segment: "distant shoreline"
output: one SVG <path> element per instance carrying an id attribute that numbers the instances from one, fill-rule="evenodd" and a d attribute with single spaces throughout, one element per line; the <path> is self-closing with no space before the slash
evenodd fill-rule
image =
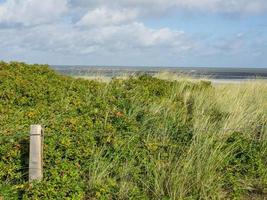
<path id="1" fill-rule="evenodd" d="M 224 84 L 238 84 L 247 83 L 255 81 L 265 81 L 263 82 L 267 83 L 267 79 L 208 79 L 209 82 L 210 80 L 213 84 L 217 85 L 218 83 L 219 85 Z"/>
<path id="2" fill-rule="evenodd" d="M 231 82 L 252 80 L 257 79 L 267 79 L 267 68 L 207 68 L 187 67 L 189 68 L 181 67 L 174 67 L 170 68 L 166 67 L 167 68 L 161 67 L 99 67 L 87 66 L 89 67 L 83 66 L 52 66 L 55 70 L 62 74 L 74 76 L 90 76 L 94 77 L 95 76 L 100 77 L 98 76 L 110 77 L 110 78 L 114 77 L 118 77 L 127 75 L 146 74 L 154 76 L 159 73 L 167 73 L 176 75 L 181 76 L 187 76 L 195 78 L 200 78 L 215 80 L 221 80 L 218 82 L 223 82 L 231 80 Z"/>

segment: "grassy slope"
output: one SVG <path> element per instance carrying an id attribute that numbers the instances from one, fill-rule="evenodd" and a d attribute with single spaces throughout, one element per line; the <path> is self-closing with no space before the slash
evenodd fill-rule
<path id="1" fill-rule="evenodd" d="M 267 195 L 267 127 L 267 85 L 259 82 L 239 85 L 228 85 L 214 88 L 207 82 L 194 83 L 184 80 L 171 82 L 145 76 L 135 77 L 125 80 L 114 80 L 107 84 L 98 82 L 71 78 L 57 74 L 46 66 L 28 65 L 21 63 L 0 63 L 0 197 L 7 199 L 63 199 L 67 198 L 80 199 L 199 199 L 239 199 L 262 198 Z M 29 124 L 39 123 L 45 126 L 44 167 L 44 179 L 41 183 L 27 184 L 28 135 Z"/>

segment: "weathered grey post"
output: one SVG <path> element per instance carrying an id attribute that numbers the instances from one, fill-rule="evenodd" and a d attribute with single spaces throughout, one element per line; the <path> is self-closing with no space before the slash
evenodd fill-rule
<path id="1" fill-rule="evenodd" d="M 30 142 L 29 161 L 29 181 L 40 180 L 42 180 L 43 176 L 43 160 L 42 162 L 43 154 L 43 130 L 41 126 L 42 125 L 31 125 L 30 130 Z"/>

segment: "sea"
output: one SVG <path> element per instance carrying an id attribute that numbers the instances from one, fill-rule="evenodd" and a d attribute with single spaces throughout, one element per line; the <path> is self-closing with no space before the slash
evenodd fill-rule
<path id="1" fill-rule="evenodd" d="M 74 65 L 51 65 L 55 70 L 62 74 L 74 76 L 95 76 L 116 77 L 126 75 L 146 74 L 150 75 L 154 75 L 163 72 L 167 72 L 176 74 L 189 76 L 195 78 L 203 78 L 216 80 L 221 81 L 227 80 L 236 81 L 242 81 L 254 79 L 262 79 L 267 80 L 267 68 L 232 68 L 224 67 L 226 68 L 210 67 L 159 67 L 137 66 L 96 66 Z"/>

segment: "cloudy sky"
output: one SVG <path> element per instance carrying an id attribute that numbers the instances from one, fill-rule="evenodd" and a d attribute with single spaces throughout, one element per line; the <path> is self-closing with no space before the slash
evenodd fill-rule
<path id="1" fill-rule="evenodd" d="M 267 67 L 267 0 L 0 0 L 0 59 L 5 61 L 16 60 L 31 63 L 99 65 L 157 66 L 199 66 L 222 67 Z"/>

